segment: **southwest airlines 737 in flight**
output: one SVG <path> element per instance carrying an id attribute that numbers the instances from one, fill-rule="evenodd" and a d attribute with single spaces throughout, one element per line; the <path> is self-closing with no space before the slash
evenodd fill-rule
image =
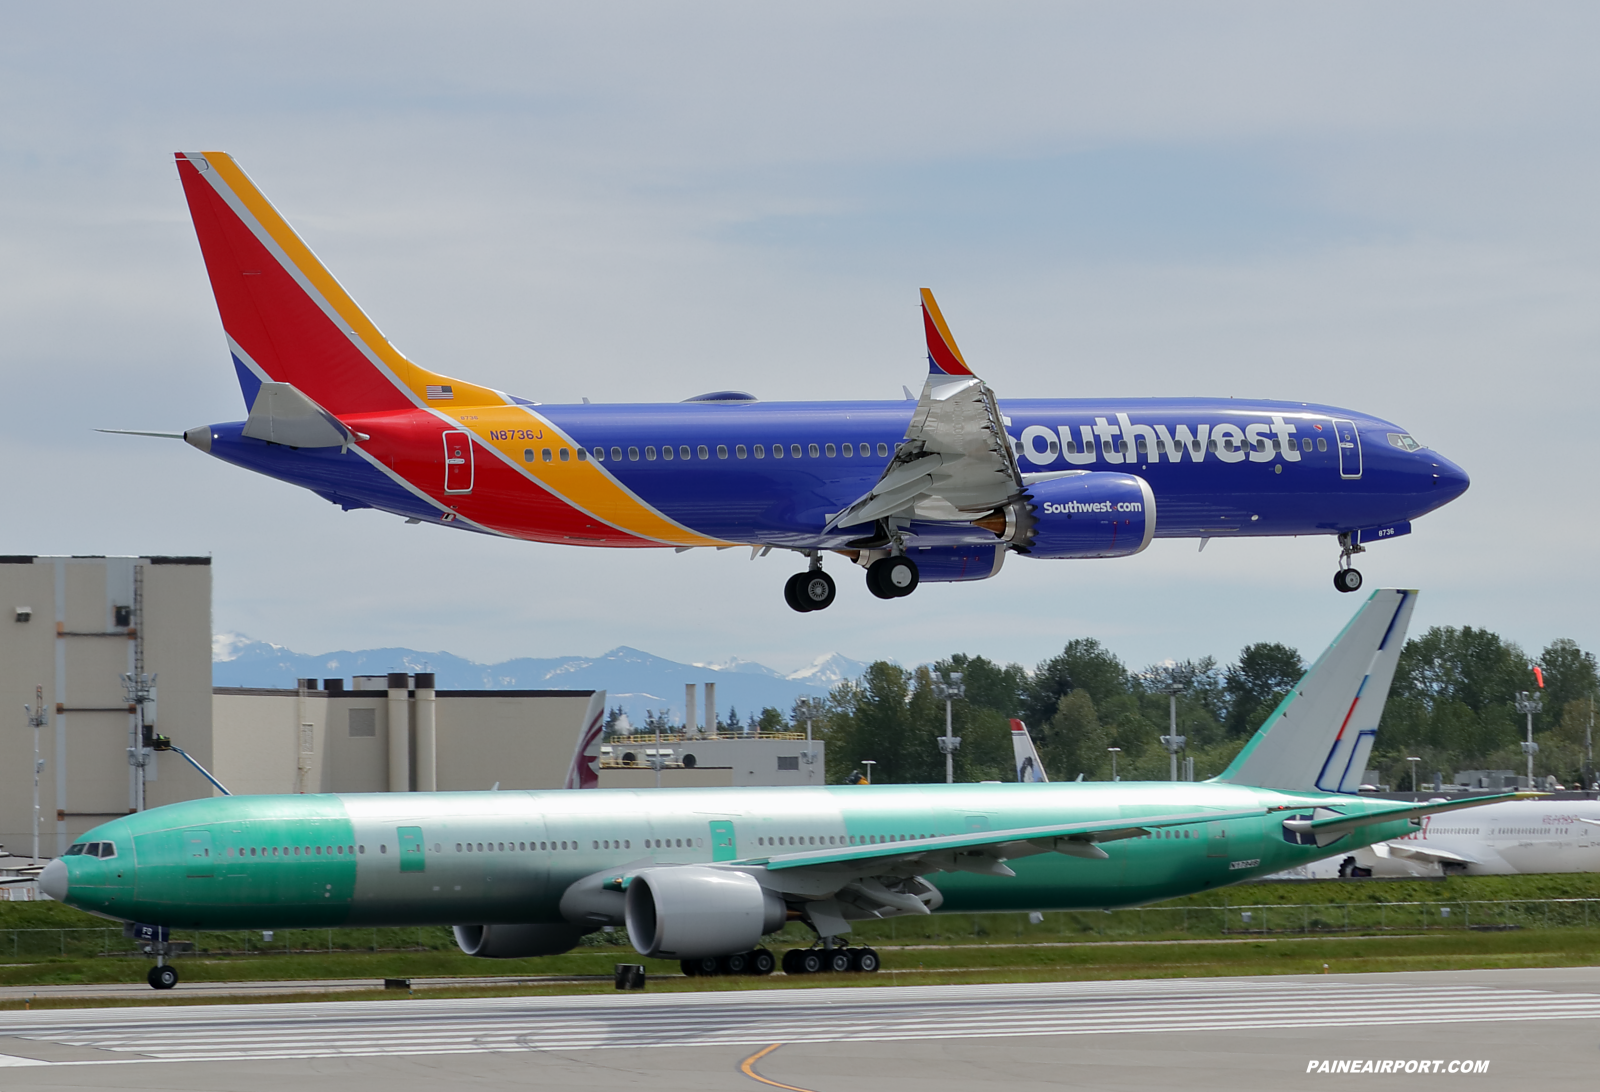
<path id="1" fill-rule="evenodd" d="M 921 583 L 992 577 L 1010 552 L 1041 559 L 1119 557 L 1139 553 L 1155 538 L 1335 535 L 1341 547 L 1335 587 L 1354 592 L 1363 579 L 1349 560 L 1372 542 L 1409 533 L 1411 521 L 1462 494 L 1467 474 L 1394 424 L 1353 410 L 1304 403 L 1215 398 L 1109 399 L 1000 399 L 969 369 L 930 291 L 921 294 L 930 373 L 917 400 L 768 403 L 728 390 L 669 404 L 546 405 L 423 369 L 395 349 L 228 154 L 178 153 L 177 164 L 246 405 L 247 420 L 192 428 L 182 438 L 220 459 L 309 489 L 348 510 L 371 507 L 405 518 L 538 542 L 601 547 L 749 547 L 799 551 L 810 563 L 784 587 L 787 603 L 800 612 L 828 607 L 836 592 L 822 555 L 841 554 L 866 570 L 866 585 L 880 599 L 907 595 Z"/>
<path id="2" fill-rule="evenodd" d="M 1427 815 L 1514 797 L 1517 793 L 1417 804 L 1356 796 L 1416 599 L 1414 591 L 1377 590 L 1225 770 L 1208 782 L 1045 782 L 915 785 L 227 796 L 177 803 L 113 820 L 87 832 L 39 876 L 44 893 L 85 910 L 141 924 L 153 940 L 165 930 L 449 924 L 468 955 L 521 958 L 565 951 L 599 928 L 622 926 L 640 954 L 680 960 L 690 974 L 770 973 L 775 959 L 759 942 L 794 919 L 814 928 L 820 944 L 784 956 L 788 972 L 876 970 L 874 951 L 842 945 L 853 921 L 913 914 L 1103 908 L 1156 901 L 1254 878 L 1408 833 Z M 579 760 L 604 713 L 604 694 L 591 704 Z M 157 963 L 151 984 L 166 989 L 178 980 L 173 967 Z"/>

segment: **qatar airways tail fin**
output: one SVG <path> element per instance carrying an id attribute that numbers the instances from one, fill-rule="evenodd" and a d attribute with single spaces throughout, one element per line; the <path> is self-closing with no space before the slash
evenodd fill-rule
<path id="1" fill-rule="evenodd" d="M 255 407 L 262 383 L 287 384 L 333 415 L 340 415 L 431 406 L 447 409 L 462 405 L 504 404 L 508 399 L 496 392 L 418 368 L 395 348 L 226 152 L 176 153 L 177 165 L 247 407 Z"/>
<path id="2" fill-rule="evenodd" d="M 1214 780 L 1265 788 L 1346 793 L 1358 792 L 1418 594 L 1413 590 L 1381 589 L 1374 592 L 1346 627 L 1285 697 L 1227 769 Z"/>
<path id="3" fill-rule="evenodd" d="M 598 788 L 598 769 L 600 743 L 604 735 L 607 691 L 597 690 L 591 694 L 578 735 L 577 742 L 564 787 L 570 789 Z"/>
<path id="4" fill-rule="evenodd" d="M 1025 723 L 1019 719 L 1011 718 L 1010 725 L 1018 782 L 1047 782 L 1048 779 Z"/>

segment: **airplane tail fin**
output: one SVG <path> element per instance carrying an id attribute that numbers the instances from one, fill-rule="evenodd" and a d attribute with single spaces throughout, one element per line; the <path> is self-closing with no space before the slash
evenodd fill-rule
<path id="1" fill-rule="evenodd" d="M 1018 782 L 1047 782 L 1048 779 L 1025 723 L 1019 719 L 1011 718 L 1010 725 Z"/>
<path id="2" fill-rule="evenodd" d="M 223 152 L 176 153 L 178 169 L 247 407 L 255 407 L 262 383 L 288 384 L 334 415 L 428 406 L 503 404 L 508 400 L 495 391 L 432 373 L 412 363 L 392 345 L 233 160 Z"/>
<path id="3" fill-rule="evenodd" d="M 1215 781 L 1295 791 L 1358 792 L 1418 594 L 1415 590 L 1380 589 L 1374 592 L 1346 627 L 1281 702 L 1230 765 Z"/>
<path id="4" fill-rule="evenodd" d="M 568 789 L 589 789 L 598 787 L 598 767 L 600 742 L 604 735 L 607 691 L 598 690 L 592 693 L 581 724 L 575 749 L 564 787 Z"/>
<path id="5" fill-rule="evenodd" d="M 961 376 L 969 376 L 973 374 L 967 365 L 944 319 L 931 290 L 922 287 L 921 296 L 930 372 Z"/>

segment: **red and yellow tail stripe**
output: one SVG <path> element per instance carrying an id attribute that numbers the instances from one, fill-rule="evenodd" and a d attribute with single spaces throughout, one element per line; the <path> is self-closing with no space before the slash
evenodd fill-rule
<path id="1" fill-rule="evenodd" d="M 374 456 L 436 502 L 485 527 L 513 536 L 556 540 L 583 536 L 596 519 L 648 545 L 726 545 L 671 520 L 630 490 L 600 464 L 575 459 L 576 444 L 540 414 L 495 390 L 424 369 L 400 354 L 227 152 L 177 153 L 178 167 L 226 333 L 242 364 L 263 381 L 289 382 L 337 417 L 366 417 L 371 423 Z M 441 422 L 473 433 L 484 457 L 502 464 L 495 477 L 539 486 L 569 508 L 564 519 L 535 497 L 521 503 L 504 493 L 448 496 L 422 467 L 434 465 L 432 448 L 419 452 L 417 467 L 405 469 L 409 444 L 438 444 L 438 430 L 380 429 L 373 415 L 424 409 Z M 524 461 L 525 441 L 496 437 L 525 435 L 532 431 L 550 439 L 533 446 L 541 453 L 546 443 L 569 450 L 568 462 Z"/>

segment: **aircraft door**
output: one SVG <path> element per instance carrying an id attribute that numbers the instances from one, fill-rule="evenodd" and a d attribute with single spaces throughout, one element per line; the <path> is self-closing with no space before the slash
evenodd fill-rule
<path id="1" fill-rule="evenodd" d="M 1352 421 L 1335 419 L 1333 425 L 1338 446 L 1340 475 L 1344 479 L 1359 479 L 1362 475 L 1362 455 L 1358 430 Z"/>
<path id="2" fill-rule="evenodd" d="M 719 820 L 709 822 L 711 844 L 714 862 L 737 860 L 737 852 L 734 825 L 731 821 Z"/>
<path id="3" fill-rule="evenodd" d="M 185 875 L 189 878 L 212 878 L 215 873 L 212 836 L 210 831 L 202 830 L 188 830 L 183 833 L 185 856 Z"/>
<path id="4" fill-rule="evenodd" d="M 426 868 L 425 846 L 421 827 L 397 827 L 400 872 L 424 872 Z"/>
<path id="5" fill-rule="evenodd" d="M 474 475 L 473 448 L 468 431 L 455 429 L 443 432 L 443 440 L 445 451 L 445 493 L 471 493 Z"/>

